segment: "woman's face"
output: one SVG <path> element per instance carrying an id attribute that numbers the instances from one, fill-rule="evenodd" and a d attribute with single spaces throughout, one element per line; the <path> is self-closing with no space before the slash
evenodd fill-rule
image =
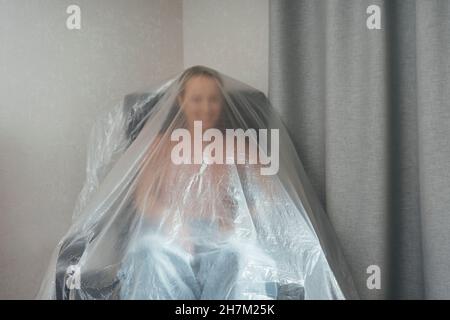
<path id="1" fill-rule="evenodd" d="M 204 130 L 210 128 L 215 127 L 221 115 L 223 103 L 223 98 L 220 89 L 217 84 L 215 79 L 207 76 L 195 76 L 187 81 L 183 95 L 179 97 L 179 103 L 189 126 L 193 126 L 193 121 L 202 121 L 202 126 Z"/>

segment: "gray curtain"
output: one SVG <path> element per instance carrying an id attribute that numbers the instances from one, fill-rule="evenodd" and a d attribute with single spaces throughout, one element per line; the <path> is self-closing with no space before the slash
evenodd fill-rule
<path id="1" fill-rule="evenodd" d="M 350 266 L 361 298 L 366 299 L 450 299 L 450 40 L 450 3 L 445 0 L 394 1 L 358 0 L 297 0 L 293 1 L 271 0 L 270 5 L 270 51 L 269 96 L 288 128 L 307 172 L 336 231 Z M 366 25 L 367 7 L 374 4 L 381 8 L 381 30 L 369 30 Z M 367 267 L 377 264 L 381 271 L 381 289 L 369 289 L 366 284 L 368 276 Z"/>

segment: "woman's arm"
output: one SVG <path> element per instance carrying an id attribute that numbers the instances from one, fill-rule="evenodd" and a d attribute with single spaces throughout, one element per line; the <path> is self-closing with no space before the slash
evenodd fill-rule
<path id="1" fill-rule="evenodd" d="M 162 135 L 159 133 L 149 147 L 143 159 L 142 160 L 140 169 L 136 179 L 136 186 L 133 195 L 133 202 L 138 210 L 143 213 L 153 215 L 157 214 L 161 210 L 157 210 L 158 204 L 159 194 L 164 186 L 164 177 L 162 176 L 164 163 L 161 156 L 164 152 L 160 152 L 164 147 L 162 140 Z"/>

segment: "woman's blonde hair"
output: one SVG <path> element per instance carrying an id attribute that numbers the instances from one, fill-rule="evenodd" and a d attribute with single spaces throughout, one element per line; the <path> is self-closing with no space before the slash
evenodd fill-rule
<path id="1" fill-rule="evenodd" d="M 211 78 L 217 80 L 219 86 L 222 87 L 223 85 L 223 80 L 220 75 L 216 70 L 201 65 L 197 65 L 189 68 L 184 71 L 181 75 L 179 79 L 180 90 L 179 94 L 181 97 L 184 93 L 185 88 L 187 81 L 196 76 L 203 76 Z"/>

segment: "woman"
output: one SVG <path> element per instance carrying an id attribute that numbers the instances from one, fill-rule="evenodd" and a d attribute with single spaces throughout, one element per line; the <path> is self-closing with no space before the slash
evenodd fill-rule
<path id="1" fill-rule="evenodd" d="M 174 164 L 170 157 L 176 143 L 170 139 L 174 130 L 184 128 L 190 133 L 190 137 L 194 140 L 194 121 L 201 121 L 203 133 L 208 129 L 215 128 L 223 131 L 226 121 L 225 102 L 222 94 L 220 76 L 213 71 L 202 67 L 194 67 L 186 71 L 181 77 L 180 91 L 177 100 L 179 111 L 172 121 L 157 137 L 149 149 L 134 196 L 137 212 L 143 216 L 140 235 L 132 243 L 120 272 L 122 298 L 131 299 L 276 299 L 276 263 L 258 247 L 256 241 L 247 241 L 243 243 L 233 236 L 233 208 L 230 201 L 230 169 L 227 164 L 211 164 L 206 167 L 201 164 L 194 164 L 195 149 L 190 156 L 193 164 Z M 208 144 L 202 141 L 204 147 Z"/>

